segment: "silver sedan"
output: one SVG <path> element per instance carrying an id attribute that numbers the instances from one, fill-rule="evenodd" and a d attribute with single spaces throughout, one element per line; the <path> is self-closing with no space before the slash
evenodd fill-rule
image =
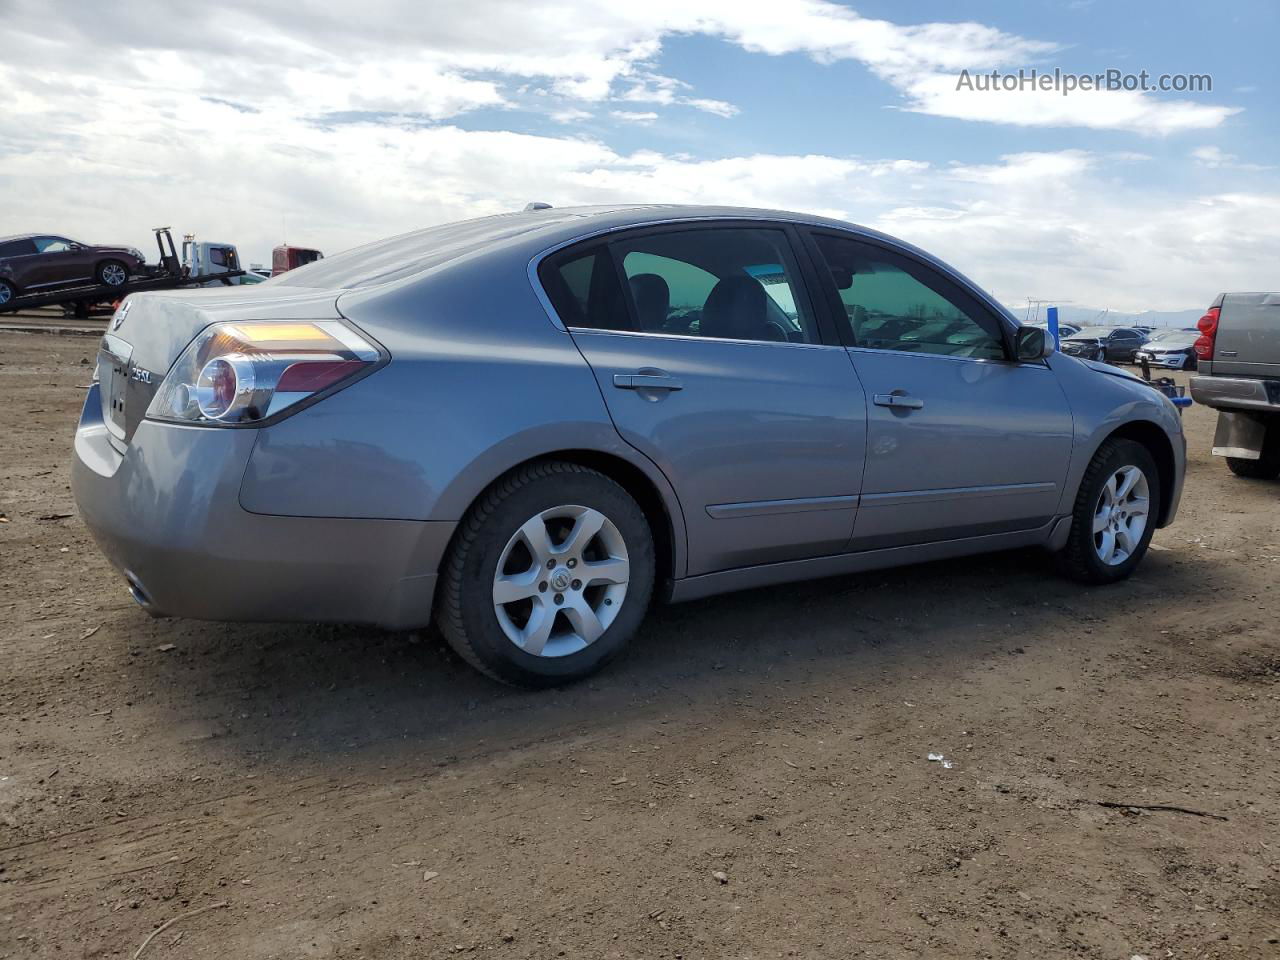
<path id="1" fill-rule="evenodd" d="M 1031 545 L 1049 549 L 1069 576 L 1093 584 L 1126 578 L 1142 559 L 1154 530 L 1175 517 L 1186 453 L 1177 410 L 1157 391 L 1120 369 L 1055 353 L 1040 328 L 1025 328 L 977 285 L 921 250 L 873 231 L 818 217 L 731 208 L 639 206 L 532 210 L 427 229 L 355 249 L 248 288 L 136 294 L 111 319 L 75 439 L 74 489 L 83 517 L 139 604 L 153 614 L 224 620 L 365 622 L 405 630 L 436 622 L 460 655 L 495 679 L 539 687 L 585 676 L 623 649 L 656 596 L 673 602 L 752 587 Z"/>

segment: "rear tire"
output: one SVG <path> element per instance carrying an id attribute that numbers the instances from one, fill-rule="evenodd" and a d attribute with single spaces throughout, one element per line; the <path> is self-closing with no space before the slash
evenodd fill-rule
<path id="1" fill-rule="evenodd" d="M 1280 461 L 1266 459 L 1252 460 L 1240 458 L 1226 457 L 1226 461 L 1229 469 L 1235 475 L 1243 478 L 1254 479 L 1271 480 L 1280 475 Z"/>
<path id="2" fill-rule="evenodd" d="M 620 485 L 598 472 L 569 462 L 547 461 L 520 468 L 500 479 L 473 505 L 460 524 L 442 571 L 436 602 L 436 620 L 447 641 L 464 660 L 493 679 L 520 687 L 543 688 L 578 680 L 596 671 L 622 650 L 646 615 L 656 571 L 652 533 L 642 509 Z"/>
<path id="3" fill-rule="evenodd" d="M 117 260 L 106 260 L 99 264 L 96 271 L 96 278 L 100 284 L 114 288 L 122 287 L 129 281 L 129 270 L 125 264 Z"/>
<path id="4" fill-rule="evenodd" d="M 1145 555 L 1156 525 L 1161 494 L 1158 467 L 1147 448 L 1132 440 L 1112 437 L 1103 443 L 1086 469 L 1075 501 L 1067 544 L 1058 555 L 1059 567 L 1065 575 L 1082 583 L 1103 584 L 1118 582 L 1130 576 Z"/>
<path id="5" fill-rule="evenodd" d="M 1229 469 L 1236 476 L 1251 479 L 1272 480 L 1280 476 L 1280 418 L 1268 417 L 1260 458 L 1256 460 L 1230 457 L 1225 458 Z"/>
<path id="6" fill-rule="evenodd" d="M 13 284 L 6 280 L 0 280 L 0 306 L 4 306 L 17 296 L 17 289 Z"/>

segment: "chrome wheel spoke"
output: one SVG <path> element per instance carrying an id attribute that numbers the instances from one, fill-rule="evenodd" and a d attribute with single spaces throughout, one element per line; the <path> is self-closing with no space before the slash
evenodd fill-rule
<path id="1" fill-rule="evenodd" d="M 1116 542 L 1115 534 L 1113 530 L 1109 528 L 1101 535 L 1101 540 L 1097 547 L 1100 558 L 1105 562 L 1109 564 L 1114 562 L 1114 558 Z"/>
<path id="2" fill-rule="evenodd" d="M 542 571 L 538 565 L 525 572 L 508 575 L 501 575 L 495 580 L 493 590 L 493 600 L 496 605 L 503 605 L 531 598 L 539 595 L 539 584 Z"/>
<path id="3" fill-rule="evenodd" d="M 536 601 L 529 619 L 521 632 L 519 645 L 530 655 L 538 656 L 542 654 L 551 633 L 556 617 L 556 610 L 544 602 Z"/>
<path id="4" fill-rule="evenodd" d="M 1132 553 L 1134 543 L 1129 528 L 1122 524 L 1115 530 L 1115 540 L 1117 551 L 1125 557 Z"/>
<path id="5" fill-rule="evenodd" d="M 1129 495 L 1138 481 L 1143 478 L 1142 472 L 1135 468 L 1130 468 L 1122 471 L 1117 475 L 1122 479 L 1115 493 L 1115 499 L 1123 501 Z"/>
<path id="6" fill-rule="evenodd" d="M 551 559 L 554 551 L 544 518 L 540 515 L 529 520 L 520 528 L 518 536 L 522 537 L 532 556 L 536 568 L 544 565 Z"/>
<path id="7" fill-rule="evenodd" d="M 604 526 L 606 519 L 599 511 L 587 509 L 578 518 L 572 530 L 557 552 L 579 557 Z"/>
<path id="8" fill-rule="evenodd" d="M 625 584 L 629 581 L 629 563 L 628 559 L 610 558 L 606 560 L 583 563 L 581 577 L 583 583 L 587 586 L 598 583 Z"/>
<path id="9" fill-rule="evenodd" d="M 605 628 L 596 612 L 587 602 L 584 596 L 578 595 L 564 607 L 565 616 L 575 632 L 588 646 L 602 635 Z"/>
<path id="10" fill-rule="evenodd" d="M 1134 498 L 1127 503 L 1125 509 L 1130 517 L 1147 517 L 1149 510 L 1149 500 L 1145 498 Z"/>
<path id="11" fill-rule="evenodd" d="M 1106 530 L 1110 524 L 1110 512 L 1105 509 L 1101 509 L 1094 517 L 1092 532 L 1098 534 Z"/>

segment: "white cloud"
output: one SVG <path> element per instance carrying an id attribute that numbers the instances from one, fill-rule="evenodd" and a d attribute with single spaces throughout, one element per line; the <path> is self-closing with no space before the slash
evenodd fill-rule
<path id="1" fill-rule="evenodd" d="M 617 99 L 630 102 L 659 104 L 665 106 L 682 105 L 727 118 L 734 116 L 739 112 L 738 107 L 726 101 L 688 96 L 684 91 L 691 89 L 690 85 L 674 78 L 655 74 L 646 74 L 635 77 L 620 93 Z"/>
<path id="2" fill-rule="evenodd" d="M 683 103 L 695 109 L 714 114 L 726 118 L 733 117 L 740 112 L 737 106 L 729 102 L 713 99 L 693 97 L 685 99 Z"/>
<path id="3" fill-rule="evenodd" d="M 1227 169 L 1243 171 L 1261 171 L 1274 169 L 1270 166 L 1241 162 L 1238 156 L 1222 151 L 1219 147 L 1210 145 L 1196 148 L 1191 151 L 1192 158 L 1201 166 L 1211 169 Z"/>
<path id="4" fill-rule="evenodd" d="M 551 119 L 558 123 L 565 124 L 580 122 L 586 120 L 591 119 L 593 115 L 590 111 L 579 108 L 567 107 L 553 111 L 550 115 Z"/>
<path id="5" fill-rule="evenodd" d="M 644 112 L 632 111 L 614 110 L 610 112 L 610 116 L 617 120 L 625 123 L 640 124 L 649 124 L 659 118 L 657 112 Z"/>

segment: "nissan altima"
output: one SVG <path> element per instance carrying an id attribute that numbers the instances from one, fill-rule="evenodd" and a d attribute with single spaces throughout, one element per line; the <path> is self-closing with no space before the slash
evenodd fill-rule
<path id="1" fill-rule="evenodd" d="M 74 489 L 84 520 L 138 603 L 153 614 L 220 620 L 361 622 L 408 630 L 435 622 L 460 655 L 493 678 L 530 687 L 582 678 L 619 652 L 638 630 L 652 599 L 684 601 L 721 592 L 1017 547 L 1043 546 L 1074 579 L 1098 585 L 1125 579 L 1143 558 L 1154 530 L 1173 521 L 1182 485 L 1186 450 L 1177 411 L 1162 394 L 1123 370 L 1054 352 L 1042 328 L 1021 327 L 1005 308 L 954 269 L 902 241 L 839 221 L 773 211 L 660 205 L 531 210 L 420 230 L 310 264 L 253 287 L 138 294 L 126 299 L 109 324 L 75 438 Z"/>

